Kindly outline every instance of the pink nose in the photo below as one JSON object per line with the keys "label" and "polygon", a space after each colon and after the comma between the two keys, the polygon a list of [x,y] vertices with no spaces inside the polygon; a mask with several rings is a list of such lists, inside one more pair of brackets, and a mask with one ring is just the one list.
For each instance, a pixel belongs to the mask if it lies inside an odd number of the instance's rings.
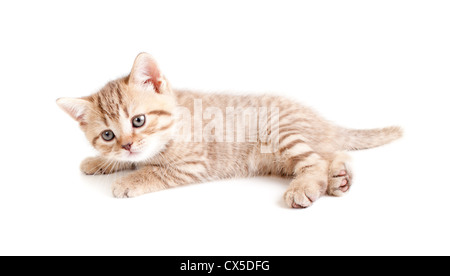
{"label": "pink nose", "polygon": [[133,143],[128,143],[124,145],[122,145],[122,148],[129,151],[131,150],[131,147]]}

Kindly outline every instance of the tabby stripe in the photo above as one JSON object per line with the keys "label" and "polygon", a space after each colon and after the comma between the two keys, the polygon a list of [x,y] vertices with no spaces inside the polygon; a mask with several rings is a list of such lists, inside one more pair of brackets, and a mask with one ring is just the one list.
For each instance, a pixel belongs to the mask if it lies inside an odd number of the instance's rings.
{"label": "tabby stripe", "polygon": [[279,125],[280,128],[291,126],[292,127],[300,127],[296,124],[299,124],[303,122],[308,122],[308,120],[300,118],[301,119],[296,119]]}
{"label": "tabby stripe", "polygon": [[152,115],[163,116],[163,115],[167,116],[171,116],[173,115],[169,112],[164,110],[154,110],[149,112],[148,111],[147,115]]}
{"label": "tabby stripe", "polygon": [[278,130],[278,133],[292,131],[296,131],[300,132],[300,127],[293,125],[289,123],[285,123],[287,124],[277,125],[271,126],[273,125],[268,126],[268,135],[271,135],[272,133],[272,129],[274,130]]}
{"label": "tabby stripe", "polygon": [[115,91],[117,95],[120,106],[121,105],[123,104],[122,101],[122,96],[119,85],[117,85]]}
{"label": "tabby stripe", "polygon": [[296,155],[288,158],[286,162],[286,165],[283,169],[285,170],[286,174],[291,175],[299,174],[303,169],[304,168],[313,163],[319,156],[314,152],[312,151],[308,151],[301,154]]}
{"label": "tabby stripe", "polygon": [[149,122],[145,129],[141,132],[144,134],[150,135],[151,134],[159,130],[155,130],[154,128],[158,123],[158,121],[156,120],[152,120],[154,121]]}
{"label": "tabby stripe", "polygon": [[[288,109],[279,110],[278,115],[278,120],[280,121],[285,118],[289,116],[298,112],[298,110],[297,108],[291,109],[288,108]],[[272,116],[272,112],[269,117],[270,120]],[[275,107],[277,107],[276,105]]]}
{"label": "tabby stripe", "polygon": [[201,179],[206,180],[208,179],[208,177],[205,173],[201,173],[200,176]]}
{"label": "tabby stripe", "polygon": [[158,174],[160,173],[154,173],[153,175],[157,177],[166,188],[169,188],[170,186],[166,181],[161,175]]}
{"label": "tabby stripe", "polygon": [[171,127],[174,123],[173,121],[167,125],[155,130],[155,132],[158,131],[162,131],[166,130]]}
{"label": "tabby stripe", "polygon": [[98,99],[98,108],[100,109],[100,113],[105,124],[105,125],[109,127],[109,124],[107,123],[106,116],[105,117],[106,112],[102,106],[101,103],[100,96]]}
{"label": "tabby stripe", "polygon": [[190,173],[184,172],[185,175],[189,177],[195,182],[201,182],[201,179],[196,175]]}
{"label": "tabby stripe", "polygon": [[189,177],[194,181],[200,181],[200,179],[195,175],[181,170],[177,168],[170,167],[170,169],[174,170],[175,171],[176,171],[181,174]]}
{"label": "tabby stripe", "polygon": [[140,133],[144,134],[149,135],[153,133],[154,132],[152,128],[148,128],[146,129]]}
{"label": "tabby stripe", "polygon": [[300,160],[294,167],[294,173],[298,175],[299,174],[305,173],[306,170],[312,167],[315,167],[315,164],[317,164],[317,162],[320,162],[320,156],[316,154],[313,154],[301,162]]}
{"label": "tabby stripe", "polygon": [[113,115],[114,115],[116,119],[119,115],[120,111],[120,105],[118,104],[115,105],[115,110],[113,111],[115,111]]}
{"label": "tabby stripe", "polygon": [[296,130],[292,132],[287,132],[281,135],[279,135],[278,140],[280,145],[286,138],[287,138],[294,135],[301,135],[298,132],[298,130]]}
{"label": "tabby stripe", "polygon": [[166,171],[165,176],[166,177],[167,177],[171,178],[172,182],[176,183],[177,184],[183,184],[187,182],[185,179],[180,178],[173,173],[173,172],[169,174],[168,175]]}
{"label": "tabby stripe", "polygon": [[309,151],[298,155],[297,155],[290,157],[289,156],[289,161],[295,162],[294,167],[296,166],[298,162],[303,161],[311,155],[315,153],[313,151]]}
{"label": "tabby stripe", "polygon": [[291,142],[287,145],[283,147],[280,149],[280,153],[282,153],[297,145],[297,144],[304,143],[304,141],[299,139],[297,139]]}
{"label": "tabby stripe", "polygon": [[95,147],[97,140],[101,137],[99,136],[95,137],[92,141],[92,145]]}
{"label": "tabby stripe", "polygon": [[293,127],[289,127],[283,126],[285,127],[281,127],[278,129],[278,133],[286,132],[290,132],[294,131],[301,132],[300,128]]}
{"label": "tabby stripe", "polygon": [[181,167],[183,165],[201,165],[206,168],[207,167],[205,162],[203,161],[187,161],[183,162],[181,165],[180,163]]}
{"label": "tabby stripe", "polygon": [[278,120],[281,121],[282,120],[288,116],[292,114],[292,112],[287,111],[287,112],[281,115],[280,113]]}

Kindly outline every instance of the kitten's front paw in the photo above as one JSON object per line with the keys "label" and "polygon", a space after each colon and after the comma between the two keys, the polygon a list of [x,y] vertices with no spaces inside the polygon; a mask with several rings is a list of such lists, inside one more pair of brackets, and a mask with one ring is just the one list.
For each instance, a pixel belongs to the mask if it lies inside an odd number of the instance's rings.
{"label": "kitten's front paw", "polygon": [[87,175],[105,174],[110,173],[104,168],[102,167],[106,165],[106,161],[101,159],[100,157],[88,157],[81,162],[80,166],[80,170]]}
{"label": "kitten's front paw", "polygon": [[140,185],[137,185],[131,181],[130,181],[126,179],[119,179],[114,182],[112,189],[113,196],[117,198],[130,198],[138,196],[144,194],[145,192]]}
{"label": "kitten's front paw", "polygon": [[106,160],[106,159],[96,156],[98,157],[89,157],[85,159],[81,162],[80,169],[82,172],[88,175],[105,174],[109,174],[115,172],[114,168],[118,168],[118,166],[115,162]]}

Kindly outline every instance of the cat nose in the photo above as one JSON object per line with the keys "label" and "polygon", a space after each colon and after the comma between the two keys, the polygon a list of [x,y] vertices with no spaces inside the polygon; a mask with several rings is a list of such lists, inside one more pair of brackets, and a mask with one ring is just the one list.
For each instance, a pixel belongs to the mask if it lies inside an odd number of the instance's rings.
{"label": "cat nose", "polygon": [[126,150],[130,151],[131,147],[133,143],[131,142],[132,143],[128,143],[124,145],[122,145],[122,148]]}

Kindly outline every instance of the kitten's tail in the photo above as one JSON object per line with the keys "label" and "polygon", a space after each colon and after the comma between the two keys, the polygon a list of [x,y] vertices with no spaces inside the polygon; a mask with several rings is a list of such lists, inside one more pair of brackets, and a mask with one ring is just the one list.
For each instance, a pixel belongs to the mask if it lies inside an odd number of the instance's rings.
{"label": "kitten's tail", "polygon": [[396,126],[390,126],[392,127],[380,128],[376,129],[362,130],[342,129],[343,146],[343,150],[359,150],[372,148],[387,144],[402,137],[403,131],[400,127]]}

